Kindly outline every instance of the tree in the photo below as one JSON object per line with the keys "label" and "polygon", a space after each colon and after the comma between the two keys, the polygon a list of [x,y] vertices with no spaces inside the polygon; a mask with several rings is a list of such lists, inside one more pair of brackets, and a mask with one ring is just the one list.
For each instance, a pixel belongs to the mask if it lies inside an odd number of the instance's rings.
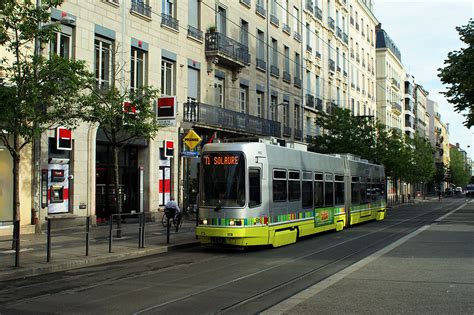
{"label": "tree", "polygon": [[348,153],[356,155],[369,160],[374,160],[374,150],[376,138],[376,130],[374,120],[370,117],[363,117],[353,116],[349,110],[337,107],[334,107],[330,113],[321,112],[319,117],[316,120],[316,124],[320,126],[324,131],[322,135],[316,136],[310,145],[309,150],[324,153]]}
{"label": "tree", "polygon": [[412,151],[413,161],[413,167],[411,170],[411,181],[416,182],[427,183],[432,180],[436,172],[434,157],[434,150],[429,141],[425,138],[415,134],[415,137],[409,141],[409,142],[413,149]]}
{"label": "tree", "polygon": [[50,9],[59,6],[62,0],[44,0],[41,5],[37,6],[30,1],[3,0],[0,9],[0,15],[2,19],[0,26],[0,43],[6,50],[7,56],[3,57],[0,72],[4,73],[5,77],[0,83],[0,141],[7,148],[13,159],[14,190],[13,197],[13,220],[20,220],[19,178],[21,151],[44,132],[59,125],[73,127],[77,124],[80,110],[81,91],[87,86],[89,75],[84,62],[66,59],[53,55],[46,58],[40,55],[34,44],[47,42],[53,38],[57,29],[57,23],[42,28],[40,25],[50,22]]}
{"label": "tree", "polygon": [[457,51],[450,52],[444,63],[446,67],[438,69],[439,73],[438,75],[443,83],[451,86],[443,94],[447,96],[449,102],[453,104],[456,111],[460,113],[467,111],[465,115],[466,121],[463,123],[469,128],[474,125],[474,20],[471,18],[467,25],[456,27],[461,40],[468,46]]}
{"label": "tree", "polygon": [[449,181],[457,186],[463,187],[469,182],[470,178],[470,172],[466,167],[464,157],[462,153],[455,147],[450,148],[450,160],[449,169],[448,173]]}
{"label": "tree", "polygon": [[[157,134],[159,127],[155,118],[155,113],[152,107],[152,103],[158,96],[158,90],[150,86],[142,86],[136,89],[130,89],[124,79],[118,80],[111,79],[111,86],[100,86],[93,82],[87,96],[86,106],[82,109],[85,111],[84,120],[99,126],[103,132],[113,150],[113,158],[112,156],[114,170],[113,175],[116,205],[115,211],[118,215],[122,213],[122,192],[120,188],[119,163],[119,153],[124,147],[135,139],[139,138],[152,139]],[[122,73],[123,67],[116,65],[113,78],[118,78]],[[121,220],[117,220],[117,237],[121,237]]]}

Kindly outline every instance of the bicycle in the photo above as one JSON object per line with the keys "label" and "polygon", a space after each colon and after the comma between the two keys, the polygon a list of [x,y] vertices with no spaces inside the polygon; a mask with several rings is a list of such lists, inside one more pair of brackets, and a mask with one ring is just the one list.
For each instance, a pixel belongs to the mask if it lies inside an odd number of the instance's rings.
{"label": "bicycle", "polygon": [[[175,215],[175,209],[165,209],[165,210],[162,217],[162,223],[163,227],[168,227],[168,222],[171,226],[172,223],[176,230],[176,231],[177,233],[180,227],[181,229],[183,222],[182,218],[182,214],[181,212],[177,215]],[[173,218],[168,221],[168,217],[172,217]]]}

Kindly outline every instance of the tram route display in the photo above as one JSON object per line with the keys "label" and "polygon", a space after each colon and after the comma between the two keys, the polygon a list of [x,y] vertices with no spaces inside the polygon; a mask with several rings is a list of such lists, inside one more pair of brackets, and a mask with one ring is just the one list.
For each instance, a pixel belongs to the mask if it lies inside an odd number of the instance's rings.
{"label": "tram route display", "polygon": [[294,243],[300,237],[330,230],[340,231],[351,225],[370,220],[383,220],[386,212],[385,174],[383,166],[370,163],[351,155],[325,155],[259,142],[250,143],[216,143],[206,144],[203,149],[201,166],[199,218],[196,234],[202,244],[223,244],[241,246],[270,245],[276,247]]}

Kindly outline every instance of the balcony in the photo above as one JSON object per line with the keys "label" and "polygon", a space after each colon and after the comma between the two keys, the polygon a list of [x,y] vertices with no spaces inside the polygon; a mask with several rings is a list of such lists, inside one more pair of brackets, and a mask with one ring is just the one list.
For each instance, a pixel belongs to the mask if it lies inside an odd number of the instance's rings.
{"label": "balcony", "polygon": [[399,103],[395,102],[391,102],[392,111],[394,112],[398,112],[398,114],[401,114],[402,112],[402,107]]}
{"label": "balcony", "polygon": [[278,78],[279,76],[279,68],[277,66],[273,65],[271,65],[270,68],[270,74],[275,77]]}
{"label": "balcony", "polygon": [[344,33],[343,34],[343,42],[346,44],[348,44],[349,40],[348,34]]}
{"label": "balcony", "polygon": [[311,46],[307,44],[306,47],[306,51],[309,51],[307,52],[312,53],[312,47]]}
{"label": "balcony", "polygon": [[306,106],[312,108],[314,108],[314,96],[308,93],[306,95]]}
{"label": "balcony", "polygon": [[291,77],[290,73],[289,73],[285,71],[283,73],[283,81],[287,83],[291,83]]}
{"label": "balcony", "polygon": [[398,90],[400,90],[400,84],[395,78],[391,78],[391,82],[393,87],[394,87]]}
{"label": "balcony", "polygon": [[279,25],[279,20],[275,15],[271,14],[270,15],[270,23],[278,27]]}
{"label": "balcony", "polygon": [[321,53],[318,51],[317,50],[315,54],[317,58],[321,59]]}
{"label": "balcony", "polygon": [[172,15],[165,14],[161,14],[161,25],[162,27],[165,26],[170,28],[176,31],[179,31],[179,21],[171,16]]}
{"label": "balcony", "polygon": [[298,78],[296,75],[294,78],[294,86],[297,88],[301,88],[301,82],[302,84],[301,77],[300,79],[298,75]]}
{"label": "balcony", "polygon": [[351,83],[351,88],[355,88],[355,84],[353,83]]}
{"label": "balcony", "polygon": [[359,31],[359,25],[356,21],[355,26],[356,30]]}
{"label": "balcony", "polygon": [[333,18],[332,17],[328,17],[328,24],[329,28],[333,30],[334,32],[335,30],[335,22]]}
{"label": "balcony", "polygon": [[202,103],[191,102],[189,103],[184,103],[184,121],[196,124],[215,127],[258,135],[280,137],[281,133],[281,126],[279,122],[273,121],[215,106]]}
{"label": "balcony", "polygon": [[291,127],[285,126],[283,128],[283,136],[287,137],[291,137],[292,129]]}
{"label": "balcony", "polygon": [[260,58],[256,58],[256,68],[263,71],[266,71],[266,64],[265,60]]}
{"label": "balcony", "polygon": [[221,33],[217,32],[211,33],[205,33],[205,51],[206,57],[217,58],[217,62],[223,65],[233,68],[237,68],[239,69],[247,66],[250,62],[250,57],[248,47],[228,37]]}
{"label": "balcony", "polygon": [[329,70],[333,72],[335,72],[335,61],[331,59],[330,58],[328,63],[329,67]]}
{"label": "balcony", "polygon": [[240,0],[240,3],[250,8],[251,6],[251,0]]}
{"label": "balcony", "polygon": [[289,35],[291,35],[291,27],[287,24],[283,23],[282,27],[282,31],[288,34]]}
{"label": "balcony", "polygon": [[294,39],[299,42],[301,42],[301,35],[300,33],[295,31],[294,35]]}
{"label": "balcony", "polygon": [[354,18],[352,17],[350,17],[350,24],[354,25]]}
{"label": "balcony", "polygon": [[316,6],[315,8],[315,12],[316,18],[320,20],[322,22],[323,17],[322,10],[321,8],[320,10],[320,8]]}
{"label": "balcony", "polygon": [[257,14],[264,18],[266,17],[266,9],[262,6],[258,4],[256,4],[256,8],[255,10]]}
{"label": "balcony", "polygon": [[151,18],[151,6],[148,5],[143,2],[143,0],[132,0],[131,7],[131,12],[135,12],[139,14],[143,15],[149,18]]}
{"label": "balcony", "polygon": [[300,140],[303,138],[303,133],[301,129],[295,129],[294,132],[294,138]]}
{"label": "balcony", "polygon": [[337,72],[341,72],[341,67],[337,66],[336,68]]}
{"label": "balcony", "polygon": [[336,32],[337,38],[338,36],[341,40],[342,38],[342,29],[340,27],[336,27]]}
{"label": "balcony", "polygon": [[307,10],[312,13],[313,13],[313,5],[314,5],[312,1],[311,0],[307,0],[306,3],[305,7],[306,9]]}
{"label": "balcony", "polygon": [[343,76],[345,77],[349,76],[348,75],[347,71],[343,71]]}
{"label": "balcony", "polygon": [[330,101],[326,102],[326,112],[330,114],[331,113],[334,111],[332,110],[338,106],[333,102],[328,102]]}
{"label": "balcony", "polygon": [[188,31],[187,35],[190,37],[191,37],[200,41],[202,41],[203,37],[203,32],[200,30],[190,25],[188,25]]}
{"label": "balcony", "polygon": [[317,97],[316,99],[315,97],[315,109],[319,110],[320,111],[324,110],[323,109],[323,100],[321,98]]}

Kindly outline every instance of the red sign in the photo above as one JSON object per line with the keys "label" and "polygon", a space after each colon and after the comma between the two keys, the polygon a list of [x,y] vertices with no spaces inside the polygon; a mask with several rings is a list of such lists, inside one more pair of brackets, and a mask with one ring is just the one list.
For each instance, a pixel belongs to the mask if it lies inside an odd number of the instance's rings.
{"label": "red sign", "polygon": [[164,156],[167,157],[173,157],[174,153],[174,141],[172,140],[164,140]]}
{"label": "red sign", "polygon": [[157,109],[157,119],[175,119],[176,115],[176,99],[175,95],[170,97],[162,97],[158,98]]}
{"label": "red sign", "polygon": [[123,111],[126,113],[132,114],[136,114],[137,112],[136,106],[132,105],[132,103],[128,101],[125,101],[123,104]]}
{"label": "red sign", "polygon": [[58,127],[56,131],[56,135],[57,147],[58,150],[72,150],[72,130],[62,127]]}

